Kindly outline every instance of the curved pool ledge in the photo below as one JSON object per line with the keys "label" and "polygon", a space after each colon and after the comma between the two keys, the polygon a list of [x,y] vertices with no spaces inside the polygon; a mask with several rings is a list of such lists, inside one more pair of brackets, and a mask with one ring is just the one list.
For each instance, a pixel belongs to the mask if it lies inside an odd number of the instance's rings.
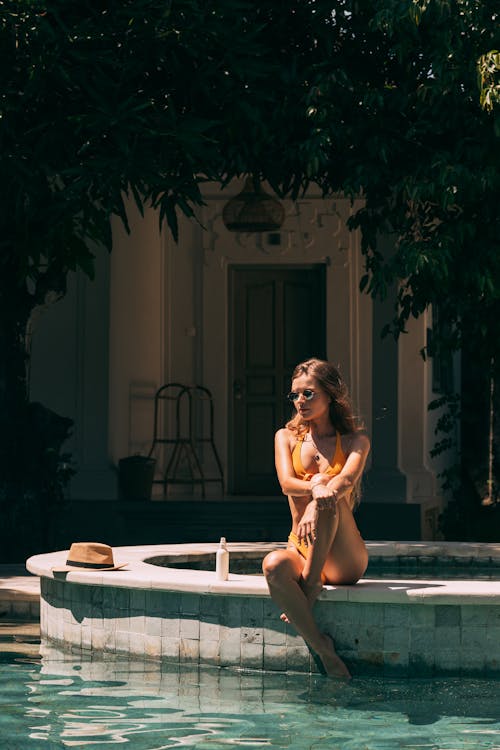
{"label": "curved pool ledge", "polygon": [[[145,561],[154,557],[185,564],[208,555],[214,558],[217,544],[184,544],[113,548],[115,564],[127,563],[127,568],[119,571],[54,573],[52,567],[66,564],[67,550],[30,557],[26,568],[41,578],[41,632],[44,639],[62,647],[96,653],[123,653],[146,658],[205,663],[243,668],[309,672],[318,671],[314,657],[291,627],[281,623],[263,576],[231,573],[227,582],[216,581],[214,571],[156,566]],[[365,578],[353,586],[325,586],[314,609],[321,627],[333,634],[338,650],[357,674],[383,673],[425,676],[432,674],[500,674],[500,580],[415,580],[410,577],[394,579]],[[410,562],[419,558],[496,565],[500,575],[500,544],[368,542],[370,557]],[[277,543],[229,543],[231,557],[263,557],[269,551],[285,545]]]}

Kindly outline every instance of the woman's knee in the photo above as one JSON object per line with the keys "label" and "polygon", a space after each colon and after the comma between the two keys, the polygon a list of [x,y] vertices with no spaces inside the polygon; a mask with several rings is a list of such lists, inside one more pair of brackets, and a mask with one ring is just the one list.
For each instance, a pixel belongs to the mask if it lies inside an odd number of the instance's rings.
{"label": "woman's knee", "polygon": [[264,575],[266,579],[272,581],[283,578],[289,578],[294,576],[294,567],[291,561],[284,551],[277,550],[270,553],[263,559],[262,568]]}

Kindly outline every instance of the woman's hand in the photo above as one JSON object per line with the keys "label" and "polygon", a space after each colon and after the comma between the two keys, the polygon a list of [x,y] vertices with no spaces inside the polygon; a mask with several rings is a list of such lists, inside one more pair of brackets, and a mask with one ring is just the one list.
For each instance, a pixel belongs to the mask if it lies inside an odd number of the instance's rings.
{"label": "woman's hand", "polygon": [[318,511],[328,510],[336,513],[336,507],[338,500],[338,494],[337,490],[328,486],[318,485],[312,488],[312,497]]}
{"label": "woman's hand", "polygon": [[325,473],[318,473],[314,474],[310,480],[311,489],[318,485],[327,485],[330,480],[331,480],[331,476]]}
{"label": "woman's hand", "polygon": [[304,542],[308,545],[313,544],[316,538],[318,515],[318,511],[316,502],[312,501],[307,505],[304,513],[297,526],[297,536],[301,542]]}

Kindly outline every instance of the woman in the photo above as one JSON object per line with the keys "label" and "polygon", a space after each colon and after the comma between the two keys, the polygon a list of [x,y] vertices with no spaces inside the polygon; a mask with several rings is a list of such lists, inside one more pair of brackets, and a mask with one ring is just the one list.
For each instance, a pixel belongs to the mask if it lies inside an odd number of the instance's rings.
{"label": "woman", "polygon": [[346,387],[337,369],[327,362],[316,359],[311,359],[297,365],[292,376],[292,390],[288,397],[296,407],[296,414],[284,429],[277,430],[275,441],[275,459],[278,478],[283,492],[288,497],[292,519],[292,529],[286,549],[273,551],[263,560],[263,570],[272,597],[283,612],[282,619],[290,623],[320,658],[328,676],[351,678],[348,669],[335,651],[332,638],[319,630],[311,611],[324,583],[336,585],[356,583],[366,570],[368,554],[353,517],[361,477],[370,448],[367,435],[356,426]]}

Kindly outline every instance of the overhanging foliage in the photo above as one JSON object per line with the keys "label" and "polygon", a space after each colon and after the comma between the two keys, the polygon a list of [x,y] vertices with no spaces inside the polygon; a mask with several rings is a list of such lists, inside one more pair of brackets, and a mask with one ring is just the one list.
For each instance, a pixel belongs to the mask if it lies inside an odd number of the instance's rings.
{"label": "overhanging foliage", "polygon": [[[410,316],[419,316],[429,304],[438,305],[450,335],[440,346],[460,347],[465,327],[476,356],[499,360],[500,232],[498,210],[500,159],[498,107],[498,7],[490,0],[294,0],[281,2],[241,0],[115,0],[105,4],[92,0],[8,0],[0,3],[0,169],[3,190],[0,209],[0,426],[3,437],[0,460],[4,502],[25,470],[26,395],[26,327],[34,307],[65,293],[68,272],[80,269],[93,276],[93,243],[111,248],[110,215],[119,215],[127,227],[123,195],[132,195],[140,209],[152,204],[177,238],[177,212],[192,216],[205,180],[228,181],[249,172],[267,180],[279,194],[296,197],[313,181],[328,195],[339,190],[350,196],[364,195],[365,203],[350,224],[361,229],[367,270],[360,287],[374,296],[385,297],[396,282],[398,290],[391,330],[399,336]],[[389,257],[378,250],[378,236],[389,233],[395,241]]]}

